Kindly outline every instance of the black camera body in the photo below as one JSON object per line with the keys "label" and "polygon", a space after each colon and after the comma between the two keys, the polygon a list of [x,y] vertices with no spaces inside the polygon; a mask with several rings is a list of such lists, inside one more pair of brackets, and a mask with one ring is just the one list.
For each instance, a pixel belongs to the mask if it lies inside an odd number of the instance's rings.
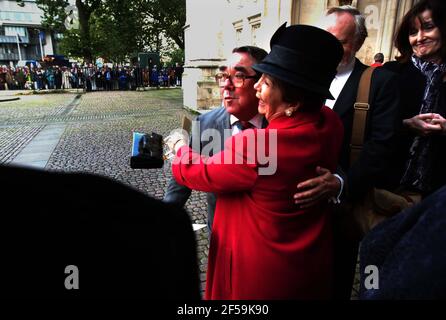
{"label": "black camera body", "polygon": [[164,163],[163,154],[163,137],[156,133],[146,134],[135,132],[133,134],[133,143],[132,154],[130,160],[130,165],[132,169],[145,169],[162,168]]}

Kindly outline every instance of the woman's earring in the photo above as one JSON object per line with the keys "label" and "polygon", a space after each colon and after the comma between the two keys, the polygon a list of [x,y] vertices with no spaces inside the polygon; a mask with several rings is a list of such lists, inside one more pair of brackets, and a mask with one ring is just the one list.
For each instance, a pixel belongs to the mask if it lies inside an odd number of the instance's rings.
{"label": "woman's earring", "polygon": [[294,111],[294,108],[289,108],[285,110],[285,112],[286,116],[291,117]]}

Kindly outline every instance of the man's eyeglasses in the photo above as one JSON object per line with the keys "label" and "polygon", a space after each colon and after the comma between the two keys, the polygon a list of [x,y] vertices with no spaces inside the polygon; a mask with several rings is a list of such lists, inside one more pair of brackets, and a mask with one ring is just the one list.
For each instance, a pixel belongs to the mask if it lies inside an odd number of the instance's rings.
{"label": "man's eyeglasses", "polygon": [[215,77],[216,81],[219,86],[220,87],[224,87],[227,79],[231,79],[230,80],[234,86],[234,87],[239,88],[243,86],[244,84],[245,79],[258,79],[258,75],[248,76],[241,72],[238,72],[233,76],[225,72],[220,72],[215,75]]}

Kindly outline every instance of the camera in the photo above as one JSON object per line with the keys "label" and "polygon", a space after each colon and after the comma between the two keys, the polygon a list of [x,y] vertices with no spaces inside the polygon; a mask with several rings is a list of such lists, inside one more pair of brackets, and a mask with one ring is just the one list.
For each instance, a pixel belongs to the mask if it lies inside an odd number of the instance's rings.
{"label": "camera", "polygon": [[[163,151],[163,145],[164,143],[163,136],[153,132],[149,134],[137,132],[133,132],[133,137],[132,150],[130,162],[130,167],[133,169],[144,169],[163,168],[164,160],[169,158]],[[181,128],[187,132],[191,132],[192,122],[187,116],[183,116],[181,126]],[[170,157],[174,155],[170,153]]]}
{"label": "camera", "polygon": [[130,167],[133,169],[143,169],[162,168],[164,163],[163,152],[163,137],[157,133],[153,132],[150,134],[141,133],[137,132],[133,132],[133,139],[132,154],[130,160]]}

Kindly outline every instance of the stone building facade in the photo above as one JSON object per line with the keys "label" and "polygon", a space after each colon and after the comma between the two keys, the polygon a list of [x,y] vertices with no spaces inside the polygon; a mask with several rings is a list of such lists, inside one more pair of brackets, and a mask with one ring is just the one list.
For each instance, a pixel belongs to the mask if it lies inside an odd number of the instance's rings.
{"label": "stone building facade", "polygon": [[270,51],[269,40],[274,32],[282,23],[315,25],[327,8],[344,4],[350,4],[356,7],[365,14],[369,36],[358,54],[358,58],[366,64],[371,64],[375,53],[382,52],[387,60],[394,59],[396,52],[393,43],[393,39],[396,29],[405,13],[415,4],[418,0],[357,0],[349,1],[327,0],[186,0],[185,51],[185,70],[183,76],[183,93],[185,106],[192,109],[209,109],[220,105],[219,91],[214,80],[217,67],[225,62],[234,47],[245,45],[255,45]]}

